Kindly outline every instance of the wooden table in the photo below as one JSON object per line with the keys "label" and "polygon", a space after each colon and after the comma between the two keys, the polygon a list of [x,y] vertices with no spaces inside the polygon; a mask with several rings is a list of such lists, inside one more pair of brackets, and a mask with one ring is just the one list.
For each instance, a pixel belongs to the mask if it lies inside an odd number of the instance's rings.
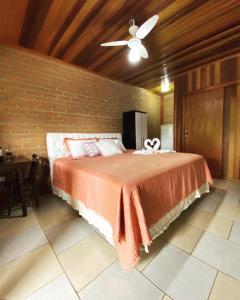
{"label": "wooden table", "polygon": [[23,217],[27,216],[27,206],[26,199],[24,194],[23,185],[23,177],[22,175],[24,170],[30,165],[31,161],[31,160],[28,159],[23,157],[18,157],[20,158],[14,158],[10,160],[4,160],[3,163],[0,163],[0,176],[2,176],[6,175],[10,173],[15,173],[16,177],[16,183],[18,191],[20,196],[20,200],[22,208],[22,215]]}

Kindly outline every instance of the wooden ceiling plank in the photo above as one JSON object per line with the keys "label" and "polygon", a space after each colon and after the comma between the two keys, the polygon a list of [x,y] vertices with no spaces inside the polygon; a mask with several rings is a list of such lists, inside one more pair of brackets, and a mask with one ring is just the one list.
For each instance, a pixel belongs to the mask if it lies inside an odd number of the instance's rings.
{"label": "wooden ceiling plank", "polygon": [[102,1],[96,0],[92,0],[90,1],[86,1],[83,5],[79,11],[79,12],[72,21],[71,23],[65,31],[54,47],[50,53],[50,55],[55,57],[59,57],[62,55],[63,51],[69,44],[76,31],[83,25],[84,21],[90,14],[90,12]]}
{"label": "wooden ceiling plank", "polygon": [[[153,14],[158,14],[158,15],[160,19],[160,23],[162,20],[166,21],[173,15],[171,14],[175,14],[184,7],[183,2],[186,6],[189,2],[192,2],[192,0],[187,1],[189,0],[182,1],[183,0],[178,0],[171,3],[165,7],[161,7],[163,8],[159,12],[151,10],[150,15]],[[113,47],[109,49],[105,49],[105,52],[101,53],[101,54],[92,64],[88,66],[89,69],[95,71],[100,71],[102,66],[104,66],[105,62],[106,62],[114,56],[123,50],[121,48]],[[124,37],[127,36],[124,34],[126,34],[122,29],[121,31],[116,33],[112,38],[114,40],[121,39],[123,36],[123,39],[127,39],[131,36]],[[140,7],[140,11],[145,9],[142,7]],[[136,12],[138,15],[138,10],[136,7]],[[175,7],[176,5],[177,3],[179,6]],[[168,13],[166,12],[169,11]]]}
{"label": "wooden ceiling plank", "polygon": [[[188,55],[200,48],[203,48],[218,41],[227,37],[232,37],[230,36],[236,33],[239,34],[239,32],[240,24],[229,29],[219,33],[219,34],[208,37],[208,39],[204,39],[197,43],[186,48],[185,46],[182,50],[177,49],[166,57],[164,61],[165,61],[166,64],[170,61],[179,57]],[[163,63],[163,59],[160,58],[159,60],[149,66],[148,66],[141,70],[141,72],[138,72],[137,76],[142,76],[140,75],[145,74],[157,68],[161,67]],[[136,77],[136,74],[128,76],[125,74],[120,74],[120,79],[130,80],[135,77]]]}
{"label": "wooden ceiling plank", "polygon": [[[207,36],[215,33],[216,32],[218,33],[224,26],[224,24],[231,24],[231,15],[236,13],[236,10],[239,10],[239,5],[236,5],[236,1],[232,6],[225,7],[224,11],[222,7],[222,9],[211,10],[209,14],[206,13],[206,18],[200,18],[196,15],[192,16],[197,19],[197,21],[193,21],[191,26],[185,21],[183,22],[180,31],[176,28],[169,28],[168,34],[165,29],[159,33],[163,42],[162,47],[162,51],[164,54],[164,47],[171,45],[174,40],[178,46],[179,42],[186,43],[190,40],[195,42],[195,37],[194,40],[192,34],[193,32],[199,41],[199,34]],[[230,15],[229,21],[224,22],[221,17],[226,15]],[[154,43],[158,43],[158,39],[154,40],[154,36],[151,42]],[[189,15],[185,19],[191,20]],[[169,40],[170,35],[173,37]],[[208,22],[205,22],[207,18]]]}
{"label": "wooden ceiling plank", "polygon": [[[197,38],[201,37],[203,40],[207,37],[205,36],[201,36],[206,33],[209,26],[215,28],[222,27],[220,26],[223,22],[223,24],[228,24],[233,21],[235,17],[236,18],[235,22],[238,22],[238,20],[240,13],[240,6],[237,10],[236,7],[234,10],[227,13],[226,16],[222,15],[218,18],[213,20],[213,23],[205,24],[207,23],[205,21],[205,23],[202,27],[198,27],[198,30],[194,33],[199,37]],[[114,74],[114,70],[112,66],[114,64],[115,66],[114,60],[110,60],[104,65],[103,74],[106,76],[111,76]],[[148,60],[144,62],[147,67],[147,63],[148,64],[152,65],[154,60],[156,60],[153,54]],[[170,49],[176,53],[182,50],[182,49],[177,47],[182,44],[178,43],[176,48],[172,46]],[[160,59],[160,64],[163,64],[164,60],[165,59]],[[166,57],[167,57],[171,54],[166,52],[165,52]],[[186,39],[190,36],[191,38],[191,35],[186,35]],[[191,45],[187,45],[187,47],[191,47]],[[124,61],[124,59],[122,59],[122,64]],[[144,73],[145,70],[140,71]],[[120,56],[118,59],[121,60]],[[203,30],[203,26],[204,28],[206,30]],[[144,69],[144,66],[141,67]],[[211,26],[211,24],[215,25]],[[123,70],[125,70],[124,67]]]}
{"label": "wooden ceiling plank", "polygon": [[[239,37],[239,33],[237,33],[233,36],[228,37],[224,40],[221,40],[217,43],[211,45],[207,48],[203,48],[191,53],[191,55],[186,56],[182,56],[181,58],[176,61],[177,60],[172,60],[169,64],[169,73],[171,77],[174,73],[174,70],[179,68],[180,66],[185,64],[187,67],[189,63],[185,63],[191,61],[196,61],[195,65],[197,66],[199,61],[200,61],[206,52],[208,53],[208,60],[214,59],[213,58],[212,52],[214,55],[214,57],[216,57],[215,53],[217,53],[219,58],[220,57],[224,55],[224,53],[219,53],[219,49],[232,43],[237,43]],[[133,79],[126,81],[132,84],[138,85],[144,82],[147,80],[153,79],[157,77],[159,81],[159,79],[161,74],[160,73],[158,69],[152,70],[152,72],[148,72],[145,76],[137,77]],[[226,52],[229,53],[228,49],[226,49]],[[240,44],[239,47],[240,49]]]}
{"label": "wooden ceiling plank", "polygon": [[[106,54],[106,60],[102,55],[101,60],[101,65],[99,65],[99,63],[97,68],[95,63],[94,66],[90,66],[90,69],[96,71],[104,72],[103,74],[107,76],[113,76],[110,72],[109,75],[106,71],[107,65],[111,65],[112,58],[114,63],[116,57],[117,51],[118,53],[122,50],[115,49],[113,50],[108,50],[108,54]],[[202,6],[206,1],[200,1],[199,1],[196,6],[196,2],[192,2],[190,6],[189,4],[188,7],[182,6],[180,7],[184,10],[182,11],[184,12],[178,11],[177,16],[174,17],[176,22],[178,19],[182,20],[186,13],[190,11],[192,13],[197,9],[199,8],[200,2],[201,2]],[[168,21],[168,19],[164,19],[165,21],[165,25],[163,25],[162,27],[161,22],[161,15],[164,11],[164,10],[159,13],[160,19],[159,24],[156,29],[160,26],[161,28],[165,28],[166,24],[170,24],[166,21]],[[147,41],[147,48],[151,43],[152,36],[154,36],[154,33],[153,31]],[[146,59],[145,65],[146,64],[148,64],[151,59],[154,55],[154,52],[147,61]],[[174,15],[167,14],[169,15],[167,16],[171,19]],[[176,10],[172,10],[172,14],[176,13]],[[225,4],[226,0],[221,0],[219,1],[224,1]],[[168,6],[166,10],[170,10]],[[128,69],[126,65],[124,69]],[[125,61],[125,58],[121,60]],[[155,30],[155,32],[159,32],[157,31]],[[162,44],[162,40],[161,38],[161,42]],[[111,54],[113,55],[115,56],[111,56]],[[182,3],[184,2],[183,0]],[[114,55],[113,53],[114,50]]]}
{"label": "wooden ceiling plank", "polygon": [[43,23],[50,7],[52,3],[52,0],[44,0],[40,1],[30,0],[28,5],[27,12],[22,30],[21,35],[19,42],[20,45],[28,48],[32,48],[40,30]]}
{"label": "wooden ceiling plank", "polygon": [[[100,58],[106,53],[106,48],[99,45],[103,42],[118,40],[129,40],[130,36],[127,29],[131,15],[134,11],[136,13],[138,9],[138,4],[141,2],[133,0],[135,1],[127,1],[125,5],[120,9],[114,17],[114,20],[113,24],[109,22],[108,29],[104,30],[101,34],[96,36],[92,42],[88,44],[80,54],[74,59],[74,63],[82,65],[89,69],[91,64]],[[92,50],[93,44],[95,48],[93,52]],[[88,54],[91,50],[91,56]],[[108,50],[112,50],[109,47]]]}
{"label": "wooden ceiling plank", "polygon": [[48,49],[48,55],[50,55],[55,46],[61,38],[62,36],[75,18],[76,16],[87,1],[88,0],[80,0],[76,1],[75,5],[73,5],[72,9],[66,18],[64,22],[63,21],[58,31],[55,35],[51,42],[50,46]]}
{"label": "wooden ceiling plank", "polygon": [[[180,15],[181,17],[176,20],[172,23],[167,26],[159,27],[159,30],[154,32],[156,33],[151,36],[151,41],[159,41],[159,38],[166,43],[170,40],[171,41],[175,39],[176,37],[179,38],[181,34],[190,33],[201,26],[206,23],[210,23],[214,19],[218,17],[227,10],[238,6],[239,4],[234,0],[229,1],[223,0],[218,0],[218,5],[216,6],[216,0],[212,0],[210,1],[206,1],[200,6],[192,6],[192,10],[185,10],[185,12]],[[205,21],[208,20],[208,22]]]}
{"label": "wooden ceiling plank", "polygon": [[[240,26],[237,26],[233,28],[224,33],[225,34],[222,33],[215,37],[213,37],[211,41],[207,40],[193,46],[189,48],[183,50],[174,55],[167,58],[167,60],[168,66],[172,61],[176,62],[183,57],[189,57],[189,55],[197,54],[200,51],[206,51],[207,48],[211,46],[212,47],[217,47],[219,42],[222,44],[227,44],[238,36],[239,36],[240,32]],[[146,76],[146,74],[149,74],[155,70],[158,70],[161,66],[162,63],[158,63],[150,69],[149,69],[142,73],[138,75],[126,78],[125,79],[126,81],[130,81],[135,79],[133,78],[141,78],[141,76]],[[169,67],[169,71],[170,73],[170,69]]]}
{"label": "wooden ceiling plank", "polygon": [[53,1],[40,31],[34,44],[33,49],[39,51],[43,53],[47,53],[52,41],[63,23],[71,12],[73,8],[77,3],[78,0],[67,0],[69,1],[61,0],[53,0]]}
{"label": "wooden ceiling plank", "polygon": [[[102,34],[100,35],[95,35],[95,38],[89,44],[88,42],[89,48],[84,45],[85,49],[85,53],[89,52],[87,48],[91,49],[91,45],[98,47],[100,43],[108,40],[127,40],[131,38],[128,32],[128,27],[129,21],[133,16],[136,20],[137,24],[142,24],[146,19],[159,12],[159,10],[164,8],[173,2],[173,0],[169,1],[170,0],[155,0],[150,2],[150,4],[148,0],[144,1],[128,1],[117,14],[113,15],[113,20],[114,20],[112,28],[110,23],[105,25],[105,30],[104,30],[107,34],[107,38],[103,38]],[[88,57],[88,61],[84,56],[84,48],[80,50],[79,60],[75,58],[74,62],[78,62],[83,65],[89,67],[91,66],[91,62],[95,60],[92,57],[90,62],[89,54]],[[95,58],[96,57],[102,58],[102,54],[103,54],[109,51],[113,53],[117,53],[120,49],[116,47],[108,48],[103,48],[99,47],[93,54],[93,56],[95,52],[101,55],[96,54]],[[115,25],[119,22],[123,25],[115,30],[114,29]],[[120,20],[119,13],[121,10],[125,12]]]}
{"label": "wooden ceiling plank", "polygon": [[8,44],[12,44],[13,45],[18,43],[21,35],[21,31],[24,23],[25,16],[27,12],[27,9],[29,0],[25,0],[19,1],[11,0],[3,1],[0,1],[0,41]]}
{"label": "wooden ceiling plank", "polygon": [[104,6],[95,17],[92,21],[91,20],[86,28],[70,47],[68,48],[63,57],[66,61],[70,61],[74,60],[74,59],[84,47],[94,39],[94,37],[101,33],[102,30],[105,30],[104,22],[105,22],[115,14],[121,7],[125,2],[127,0],[120,0],[116,1],[107,1]]}

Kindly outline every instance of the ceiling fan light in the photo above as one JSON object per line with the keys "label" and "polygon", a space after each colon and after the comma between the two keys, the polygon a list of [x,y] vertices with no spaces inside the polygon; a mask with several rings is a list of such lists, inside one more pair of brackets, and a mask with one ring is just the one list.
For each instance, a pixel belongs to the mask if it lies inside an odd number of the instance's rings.
{"label": "ceiling fan light", "polygon": [[140,56],[139,51],[135,48],[131,48],[128,55],[128,58],[131,63],[135,63],[139,62],[140,58]]}

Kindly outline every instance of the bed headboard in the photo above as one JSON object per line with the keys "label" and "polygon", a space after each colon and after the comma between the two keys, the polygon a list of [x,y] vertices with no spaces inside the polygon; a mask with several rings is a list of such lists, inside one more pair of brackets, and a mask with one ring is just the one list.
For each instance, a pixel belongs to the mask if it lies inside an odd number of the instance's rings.
{"label": "bed headboard", "polygon": [[91,134],[85,133],[47,133],[46,139],[47,145],[48,157],[50,161],[50,162],[57,158],[62,157],[67,157],[68,155],[67,149],[65,147],[64,142],[64,138],[68,137],[77,139],[78,138],[115,138],[121,140],[122,140],[121,134],[119,133],[89,133]]}

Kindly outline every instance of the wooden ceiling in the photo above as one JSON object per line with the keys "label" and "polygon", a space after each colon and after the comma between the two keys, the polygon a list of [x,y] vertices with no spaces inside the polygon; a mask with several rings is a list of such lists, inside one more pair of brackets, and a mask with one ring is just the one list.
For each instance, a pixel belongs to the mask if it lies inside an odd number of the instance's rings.
{"label": "wooden ceiling", "polygon": [[[237,52],[240,48],[240,0],[234,0],[117,0],[0,0],[0,42],[22,46],[78,65],[106,76],[150,89],[158,85],[165,65],[170,74],[174,74],[213,59]],[[140,25],[154,14],[158,14],[159,20],[155,28],[143,41],[149,53],[149,58],[135,65],[130,64],[127,58],[128,48],[123,46],[119,47],[99,47],[100,43],[108,41],[121,40],[130,38],[128,33],[129,21],[133,16],[136,20],[136,24]]]}

